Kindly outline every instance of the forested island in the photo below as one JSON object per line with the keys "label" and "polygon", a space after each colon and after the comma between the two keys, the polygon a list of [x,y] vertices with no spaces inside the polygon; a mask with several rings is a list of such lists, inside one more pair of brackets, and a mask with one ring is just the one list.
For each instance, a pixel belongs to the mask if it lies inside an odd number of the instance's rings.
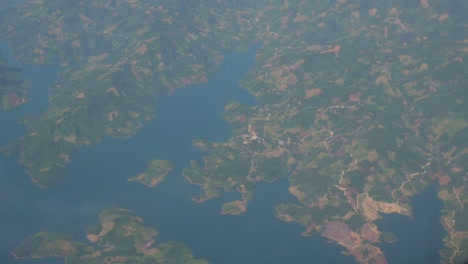
{"label": "forested island", "polygon": [[150,187],[154,187],[158,184],[164,180],[167,175],[174,167],[169,161],[165,160],[154,160],[149,162],[148,169],[143,173],[141,173],[129,179],[129,181],[139,181],[144,184]]}

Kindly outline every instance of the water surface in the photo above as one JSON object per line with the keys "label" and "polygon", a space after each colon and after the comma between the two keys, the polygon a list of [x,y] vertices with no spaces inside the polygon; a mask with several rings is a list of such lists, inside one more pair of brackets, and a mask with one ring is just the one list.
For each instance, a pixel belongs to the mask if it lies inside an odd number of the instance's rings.
{"label": "water surface", "polygon": [[446,231],[441,224],[440,220],[442,215],[443,203],[437,196],[437,186],[433,184],[417,195],[412,198],[410,205],[413,211],[413,218],[395,214],[386,215],[383,219],[378,221],[377,224],[381,230],[393,233],[397,235],[397,241],[393,243],[386,243],[382,246],[382,250],[386,253],[387,259],[389,263],[399,263],[406,264],[415,263],[436,264],[441,262],[441,257],[438,252],[443,248],[443,239],[446,235]]}

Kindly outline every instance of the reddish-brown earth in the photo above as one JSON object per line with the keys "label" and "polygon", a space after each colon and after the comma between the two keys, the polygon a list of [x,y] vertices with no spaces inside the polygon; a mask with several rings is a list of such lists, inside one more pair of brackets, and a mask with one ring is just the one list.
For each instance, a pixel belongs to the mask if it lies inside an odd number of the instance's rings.
{"label": "reddish-brown earth", "polygon": [[374,243],[380,242],[379,237],[380,237],[380,233],[375,224],[369,222],[365,224],[364,225],[361,229],[361,234],[362,238]]}

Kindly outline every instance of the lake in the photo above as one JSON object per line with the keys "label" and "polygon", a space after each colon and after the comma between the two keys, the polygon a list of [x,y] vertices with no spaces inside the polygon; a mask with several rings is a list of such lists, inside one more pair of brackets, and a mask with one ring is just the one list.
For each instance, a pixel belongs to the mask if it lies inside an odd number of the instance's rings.
{"label": "lake", "polygon": [[[17,158],[0,155],[0,191],[6,196],[0,203],[0,263],[61,263],[58,259],[16,261],[8,254],[21,240],[41,230],[63,233],[86,242],[86,228],[98,224],[98,214],[102,209],[117,205],[130,209],[143,218],[147,224],[159,230],[158,241],[178,241],[190,247],[196,257],[205,258],[212,263],[230,264],[235,263],[255,264],[264,263],[355,263],[353,258],[340,254],[342,247],[328,242],[320,236],[302,237],[303,228],[297,224],[282,222],[275,217],[275,204],[296,200],[287,192],[288,180],[284,178],[272,184],[263,183],[259,184],[246,213],[238,216],[219,215],[222,203],[238,198],[238,194],[231,194],[199,204],[192,201],[191,197],[201,192],[201,188],[189,184],[181,174],[183,167],[188,166],[190,160],[201,161],[202,151],[192,145],[192,140],[201,139],[216,141],[226,140],[231,134],[229,126],[222,117],[224,105],[232,100],[251,105],[257,104],[255,99],[237,84],[255,62],[255,48],[248,51],[227,53],[219,66],[217,73],[209,82],[180,89],[173,94],[160,98],[156,103],[156,119],[142,128],[131,138],[107,139],[100,143],[83,149],[76,154],[67,170],[69,177],[48,189],[42,189],[34,186],[25,172],[17,164]],[[391,263],[431,263],[417,261],[425,258],[427,250],[441,249],[441,242],[430,247],[413,242],[428,236],[424,216],[429,212],[433,212],[434,221],[439,222],[441,203],[433,205],[419,202],[415,198],[415,220],[397,216],[382,224],[385,230],[396,233],[400,238],[396,243],[387,245],[385,249]],[[47,107],[48,86],[57,78],[58,67],[37,67],[18,65],[10,49],[4,44],[1,49],[8,62],[23,69],[25,77],[31,80],[33,86],[28,103],[12,111],[0,114],[2,125],[0,140],[2,145],[26,132],[25,128],[17,123],[20,118],[29,112],[42,113]],[[144,171],[151,159],[167,159],[176,166],[163,183],[153,189],[136,182],[127,182],[128,178]],[[424,198],[437,199],[434,189],[422,194]],[[412,253],[406,249],[407,242],[412,246]],[[432,263],[437,263],[437,254],[431,253],[434,258]],[[435,241],[441,241],[443,234],[438,234]],[[408,230],[412,230],[411,237],[405,236]],[[402,254],[396,258],[393,254]]]}

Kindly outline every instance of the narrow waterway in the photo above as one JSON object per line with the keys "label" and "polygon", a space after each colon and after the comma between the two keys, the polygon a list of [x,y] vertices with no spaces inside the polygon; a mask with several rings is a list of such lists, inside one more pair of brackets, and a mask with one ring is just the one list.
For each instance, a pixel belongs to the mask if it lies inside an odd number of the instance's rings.
{"label": "narrow waterway", "polygon": [[441,200],[437,198],[437,186],[433,184],[417,195],[413,197],[410,203],[413,211],[413,217],[407,217],[396,214],[387,215],[381,220],[376,222],[381,230],[393,233],[397,236],[397,241],[393,243],[384,243],[382,248],[386,255],[389,263],[397,263],[406,264],[416,263],[437,264],[441,262],[441,257],[438,252],[443,248],[443,242],[446,232],[440,222],[442,214],[443,204]]}

